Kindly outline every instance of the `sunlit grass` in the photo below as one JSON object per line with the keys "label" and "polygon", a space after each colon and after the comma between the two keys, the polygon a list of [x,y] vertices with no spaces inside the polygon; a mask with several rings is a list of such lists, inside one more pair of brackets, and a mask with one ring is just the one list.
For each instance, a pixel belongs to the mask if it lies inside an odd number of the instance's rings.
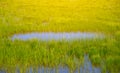
{"label": "sunlit grass", "polygon": [[[10,67],[16,68],[16,66],[21,67],[26,67],[26,68],[31,66],[36,67],[40,66],[51,67],[55,67],[60,65],[65,66],[67,66],[73,70],[80,66],[83,62],[83,59],[85,54],[89,54],[91,60],[93,65],[101,67],[102,69],[104,68],[114,73],[114,72],[118,72],[120,67],[119,58],[119,43],[118,45],[115,43],[119,42],[115,39],[114,38],[110,39],[106,39],[98,40],[100,39],[88,40],[83,40],[70,42],[64,41],[51,41],[47,42],[34,40],[26,41],[22,41],[18,40],[14,41],[15,42],[5,39],[3,41],[1,40],[2,43],[0,44],[3,46],[0,46],[0,66],[1,68],[5,67],[12,68]],[[114,66],[117,69],[113,69]]]}
{"label": "sunlit grass", "polygon": [[[36,0],[32,1],[32,0],[10,0],[12,1],[8,0],[8,2],[6,1],[1,2],[0,5],[0,27],[1,33],[2,35],[2,31],[7,31],[4,33],[8,34],[13,33],[37,31],[43,32],[47,32],[51,31],[56,32],[60,32],[67,31],[65,32],[78,31],[99,32],[114,33],[115,31],[120,29],[119,26],[120,22],[119,21],[119,14],[120,10],[118,10],[119,6],[119,2],[110,0],[112,1],[103,0],[105,1],[95,0],[90,1],[88,0],[56,0],[54,1],[50,0],[46,0],[42,1]],[[9,29],[6,28],[10,27],[9,28]],[[14,28],[14,29],[11,28],[15,27]]]}
{"label": "sunlit grass", "polygon": [[[66,65],[73,69],[80,65],[83,61],[84,53],[89,54],[91,60],[94,66],[98,66],[102,67],[103,71],[109,70],[114,73],[119,73],[120,63],[120,45],[119,47],[120,41],[120,1],[118,0],[0,0],[0,66],[1,68],[5,67],[10,69],[17,66],[21,67],[38,66],[51,66],[51,67],[60,65]],[[36,32],[72,32],[96,32],[105,33],[111,35],[112,38],[106,38],[101,40],[99,39],[90,40],[86,40],[70,42],[62,41],[63,42],[53,41],[46,42],[34,40],[24,41],[17,40],[13,42],[8,37],[13,34],[17,33]],[[101,63],[104,63],[104,66],[101,65]],[[23,70],[26,68],[22,69]]]}

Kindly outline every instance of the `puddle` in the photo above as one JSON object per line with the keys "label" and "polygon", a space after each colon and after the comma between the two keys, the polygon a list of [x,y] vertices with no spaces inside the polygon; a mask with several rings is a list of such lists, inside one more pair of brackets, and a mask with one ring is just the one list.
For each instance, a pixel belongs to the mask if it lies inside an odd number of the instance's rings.
{"label": "puddle", "polygon": [[70,40],[83,39],[87,39],[100,38],[104,36],[101,34],[92,33],[88,32],[87,33],[83,32],[76,32],[72,33],[74,32],[66,33],[68,32],[58,33],[48,32],[42,33],[34,32],[36,33],[32,33],[20,34],[16,34],[12,36],[12,40],[18,39],[22,40],[26,40],[35,39],[48,41],[46,40]]}
{"label": "puddle", "polygon": [[[90,60],[89,61],[89,57],[90,56],[86,55],[84,57],[84,64],[80,66],[82,67],[77,68],[75,71],[71,71],[67,66],[65,67],[60,66],[56,68],[42,67],[36,68],[36,69],[31,67],[26,70],[25,72],[28,73],[102,73],[102,70],[98,67],[96,67],[92,66],[92,64]],[[21,73],[18,67],[17,66],[15,73]],[[8,73],[2,70],[1,72],[0,70],[0,73]]]}

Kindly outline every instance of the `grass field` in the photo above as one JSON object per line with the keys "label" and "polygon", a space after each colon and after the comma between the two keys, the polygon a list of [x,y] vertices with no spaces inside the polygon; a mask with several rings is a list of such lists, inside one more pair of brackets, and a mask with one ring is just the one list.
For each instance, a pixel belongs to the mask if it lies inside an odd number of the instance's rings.
{"label": "grass field", "polygon": [[78,31],[86,31],[90,32],[91,31],[96,32],[100,32],[113,33],[120,29],[119,27],[120,23],[119,19],[120,17],[119,12],[120,14],[120,6],[119,4],[120,2],[116,0],[111,0],[109,1],[105,0],[101,1],[93,0],[92,1],[86,0],[53,0],[43,0],[45,1],[39,0],[31,1],[33,0],[16,0],[18,1],[13,0],[9,0],[5,1],[4,0],[0,2],[0,27],[1,35],[4,31],[4,35],[6,32],[6,34],[24,32],[38,31],[43,32],[47,32],[51,31],[56,32],[60,32],[67,31],[65,32]]}
{"label": "grass field", "polygon": [[[98,66],[102,67],[103,71],[103,73],[107,70],[108,70],[112,73],[119,73],[120,71],[120,45],[119,47],[120,41],[120,1],[118,0],[16,0],[0,0],[0,67],[2,68],[4,67],[9,69],[13,67],[20,66],[28,67],[32,65],[33,66],[56,66],[60,64],[69,66],[69,67],[73,69],[78,65],[78,66],[82,63],[85,52],[86,53],[90,55],[90,58],[94,66]],[[19,33],[25,33],[27,32],[91,32],[104,33],[104,34],[113,36],[112,38],[108,37],[104,39],[85,40],[70,42],[62,41],[51,41],[47,42],[34,40],[24,41],[16,40],[14,42],[7,38],[14,34]],[[104,66],[100,66],[102,62],[105,62]],[[73,59],[78,59],[76,63],[76,60]]]}

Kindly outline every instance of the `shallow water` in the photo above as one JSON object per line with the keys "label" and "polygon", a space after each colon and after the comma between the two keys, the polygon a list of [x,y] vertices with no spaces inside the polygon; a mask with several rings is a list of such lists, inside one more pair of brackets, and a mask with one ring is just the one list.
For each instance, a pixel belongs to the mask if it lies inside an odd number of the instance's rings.
{"label": "shallow water", "polygon": [[16,34],[12,36],[12,40],[18,39],[23,40],[37,39],[40,40],[71,40],[82,39],[86,39],[99,38],[103,37],[103,35],[101,34],[92,33],[88,32],[87,33],[83,32],[76,32],[72,33],[74,32],[67,33],[67,32],[60,33],[46,32],[42,33],[34,32],[36,33],[32,33],[20,34]]}
{"label": "shallow water", "polygon": [[[84,64],[80,66],[82,67],[77,68],[75,71],[71,71],[67,66],[65,67],[60,66],[56,68],[42,67],[37,68],[35,69],[34,67],[34,69],[31,67],[26,70],[26,73],[102,73],[102,70],[98,67],[93,67],[91,61],[90,62],[89,57],[90,56],[86,55],[84,57]],[[21,73],[18,67],[17,66],[15,73]],[[6,71],[2,70],[1,69],[0,73],[8,73]]]}

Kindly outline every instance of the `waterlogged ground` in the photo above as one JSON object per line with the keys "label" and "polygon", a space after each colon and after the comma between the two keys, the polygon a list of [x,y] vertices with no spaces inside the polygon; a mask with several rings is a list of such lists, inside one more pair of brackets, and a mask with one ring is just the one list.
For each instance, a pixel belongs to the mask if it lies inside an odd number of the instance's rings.
{"label": "waterlogged ground", "polygon": [[[25,72],[26,73],[102,73],[102,69],[101,68],[92,66],[92,64],[90,60],[88,55],[85,55],[84,58],[84,63],[79,67],[74,70],[68,69],[70,68],[66,66],[62,67],[64,66],[53,67],[49,68],[51,67],[43,67],[45,66],[36,68],[31,67],[27,68]],[[21,73],[21,72],[19,68],[20,67],[16,67],[15,72],[14,70],[15,73]],[[3,68],[1,71],[0,69],[0,73],[7,73],[7,70],[6,72]],[[13,71],[11,70],[12,73]]]}
{"label": "waterlogged ground", "polygon": [[[107,71],[113,73],[119,73],[120,63],[119,65],[120,60],[119,55],[119,41],[117,40],[120,40],[119,38],[111,37],[113,38],[106,37],[108,38],[98,39],[81,40],[69,41],[63,41],[65,40],[59,41],[38,41],[37,39],[22,41],[24,40],[15,40],[13,41],[10,39],[3,38],[1,41],[2,42],[0,48],[0,64],[1,70],[4,69],[8,71],[6,72],[14,71],[11,73],[14,73],[17,66],[21,73],[26,73],[21,71],[26,71],[26,68],[32,68],[47,67],[52,68],[57,67],[60,65],[64,67],[68,67],[70,71],[71,70],[74,70],[82,65],[84,61],[84,53],[89,54],[89,57],[92,64],[92,67],[99,67],[102,72],[102,73],[106,73]],[[114,67],[116,68],[113,68]]]}
{"label": "waterlogged ground", "polygon": [[[31,73],[37,66],[40,70],[39,66],[45,68],[43,69],[47,69],[46,67],[52,68],[57,67],[61,64],[64,68],[66,73],[66,69],[73,70],[77,69],[77,67],[85,67],[80,65],[84,64],[84,54],[88,54],[91,62],[92,62],[92,69],[98,67],[97,69],[98,71],[100,67],[100,71],[102,73],[120,73],[120,18],[120,1],[118,0],[0,0],[0,69],[4,71],[11,72],[13,69],[13,73],[16,71],[16,65],[19,72],[19,69],[21,73],[26,73],[27,70],[26,67]],[[61,41],[49,40],[51,41],[43,41],[45,39],[55,39],[61,39],[63,38],[68,39],[72,39],[73,37],[75,38],[79,38],[80,40],[69,41],[65,41],[64,39]],[[103,33],[106,37],[101,39],[101,35],[101,34],[98,33]],[[84,73],[85,73],[83,68],[79,68]],[[36,38],[39,38],[44,39],[43,40],[39,40]],[[64,33],[65,36],[63,36],[63,32],[67,32],[69,33]],[[100,38],[94,38],[94,35],[96,37],[100,37]],[[63,68],[59,67],[58,70]],[[31,33],[33,32],[39,32],[37,33]],[[54,33],[49,33],[49,32],[53,32]],[[92,32],[93,33],[88,33],[88,32]],[[35,39],[31,39],[34,37]],[[58,37],[59,35],[59,38],[55,38]],[[88,73],[91,72],[90,70]],[[81,32],[79,33],[76,32]],[[110,35],[108,36],[105,35]]]}

